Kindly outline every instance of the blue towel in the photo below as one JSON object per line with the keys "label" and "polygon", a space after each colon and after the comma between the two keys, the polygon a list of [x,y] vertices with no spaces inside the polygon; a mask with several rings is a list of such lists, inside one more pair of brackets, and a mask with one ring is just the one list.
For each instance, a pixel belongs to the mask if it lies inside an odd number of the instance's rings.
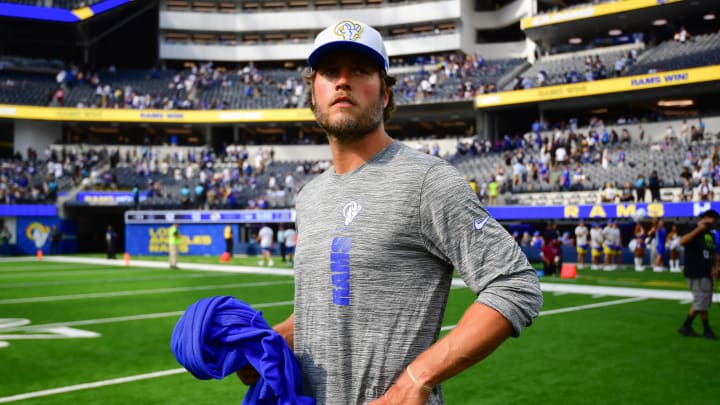
{"label": "blue towel", "polygon": [[202,299],[190,306],[181,317],[174,328],[171,339],[171,348],[178,362],[198,379],[221,379],[237,371],[249,363],[260,373],[260,380],[255,384],[250,386],[242,404],[279,405],[315,405],[315,400],[309,397],[300,395],[302,388],[299,362],[283,337],[271,328],[263,318],[261,312],[255,310],[247,304],[230,296],[220,296]]}

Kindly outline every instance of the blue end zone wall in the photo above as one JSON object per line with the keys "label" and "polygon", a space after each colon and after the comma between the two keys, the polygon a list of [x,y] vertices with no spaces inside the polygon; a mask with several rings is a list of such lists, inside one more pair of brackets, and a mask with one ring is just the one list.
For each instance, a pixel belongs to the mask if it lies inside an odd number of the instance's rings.
{"label": "blue end zone wall", "polygon": [[0,219],[13,218],[15,221],[6,221],[6,225],[14,224],[14,228],[9,229],[13,236],[14,244],[0,247],[0,254],[7,255],[17,254],[22,255],[35,255],[39,249],[45,254],[49,254],[51,250],[50,235],[54,225],[58,226],[62,236],[58,250],[59,254],[77,252],[77,225],[74,221],[64,220],[58,217],[56,205],[29,205],[18,204],[16,205],[0,205]]}
{"label": "blue end zone wall", "polygon": [[17,231],[15,251],[10,253],[25,255],[31,255],[36,254],[37,250],[42,250],[45,255],[51,253],[51,247],[50,236],[54,225],[58,226],[62,234],[62,238],[59,245],[58,254],[77,253],[77,226],[74,221],[62,220],[58,217],[17,217]]}

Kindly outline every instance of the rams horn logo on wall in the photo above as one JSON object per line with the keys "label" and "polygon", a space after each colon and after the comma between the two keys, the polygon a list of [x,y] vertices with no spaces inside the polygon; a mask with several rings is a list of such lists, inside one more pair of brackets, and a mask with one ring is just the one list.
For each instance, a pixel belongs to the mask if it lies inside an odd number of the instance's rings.
{"label": "rams horn logo on wall", "polygon": [[50,227],[38,222],[33,222],[27,227],[25,232],[28,239],[34,241],[36,248],[40,249],[44,246],[50,233]]}
{"label": "rams horn logo on wall", "polygon": [[359,39],[362,32],[362,26],[354,21],[349,20],[345,20],[340,22],[335,26],[334,31],[335,34],[341,37],[345,40],[351,41],[355,41]]}

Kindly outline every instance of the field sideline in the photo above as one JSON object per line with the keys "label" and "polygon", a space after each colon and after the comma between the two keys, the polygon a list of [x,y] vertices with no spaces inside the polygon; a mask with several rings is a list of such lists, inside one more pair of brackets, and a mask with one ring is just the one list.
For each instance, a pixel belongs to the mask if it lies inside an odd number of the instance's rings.
{"label": "field sideline", "polygon": [[[132,259],[126,268],[121,260],[110,262],[101,258],[72,256],[0,260],[0,382],[0,403],[45,404],[93,403],[112,404],[164,404],[240,403],[246,388],[233,376],[221,381],[197,381],[176,363],[169,349],[169,335],[182,310],[200,298],[215,295],[234,295],[261,310],[270,324],[280,321],[292,311],[292,269],[281,265],[271,269],[256,267],[257,258],[235,258],[232,265],[220,264],[210,258],[181,258],[181,271],[167,270],[167,262],[159,258]],[[686,315],[690,298],[681,275],[619,271],[610,273],[581,271],[577,280],[542,279],[545,302],[540,318],[517,339],[510,340],[486,360],[443,384],[447,404],[574,403],[711,404],[720,397],[720,389],[714,381],[720,367],[719,342],[679,336],[676,331]],[[471,292],[457,281],[449,299],[443,331],[451,330],[473,297]],[[713,303],[711,323],[716,331],[720,331],[719,306]]]}

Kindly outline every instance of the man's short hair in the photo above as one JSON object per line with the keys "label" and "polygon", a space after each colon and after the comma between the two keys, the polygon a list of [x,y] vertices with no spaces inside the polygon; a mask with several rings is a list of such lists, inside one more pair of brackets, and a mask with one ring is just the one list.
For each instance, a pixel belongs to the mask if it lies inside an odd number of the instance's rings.
{"label": "man's short hair", "polygon": [[720,218],[720,214],[715,210],[713,209],[709,209],[701,214],[701,218],[705,218],[708,217],[716,219],[718,219]]}

